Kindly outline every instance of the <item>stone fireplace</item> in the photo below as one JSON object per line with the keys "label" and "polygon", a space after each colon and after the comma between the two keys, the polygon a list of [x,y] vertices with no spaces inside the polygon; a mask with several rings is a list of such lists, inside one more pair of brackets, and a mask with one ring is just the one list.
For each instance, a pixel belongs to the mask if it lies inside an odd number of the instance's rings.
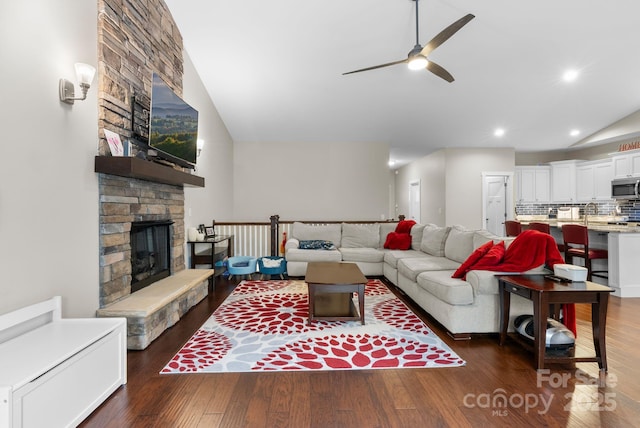
{"label": "stone fireplace", "polygon": [[[184,190],[182,186],[171,185],[127,177],[123,177],[107,174],[99,174],[100,208],[100,308],[131,294],[136,288],[135,283],[144,278],[133,280],[132,257],[132,247],[137,245],[131,241],[132,228],[136,224],[148,225],[165,223],[169,232],[168,241],[168,256],[166,262],[168,271],[165,276],[185,269],[184,248]],[[155,265],[158,261],[154,255],[153,261],[147,258],[146,263]]]}

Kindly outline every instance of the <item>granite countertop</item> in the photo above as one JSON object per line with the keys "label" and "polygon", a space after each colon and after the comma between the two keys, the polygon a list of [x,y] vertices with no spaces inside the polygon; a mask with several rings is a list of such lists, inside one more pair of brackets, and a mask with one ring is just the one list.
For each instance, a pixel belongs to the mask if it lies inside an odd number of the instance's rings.
{"label": "granite countertop", "polygon": [[[615,216],[589,216],[588,229],[596,232],[617,233],[640,233],[640,223],[616,224],[607,224],[611,222],[622,222],[626,221],[626,218],[623,219]],[[518,221],[524,226],[534,221],[537,222],[547,223],[552,227],[560,228],[566,224],[577,224],[584,225],[584,221],[582,218],[577,220],[566,220],[550,219],[546,216],[541,216],[531,215],[529,216],[523,215],[521,216],[517,216]]]}

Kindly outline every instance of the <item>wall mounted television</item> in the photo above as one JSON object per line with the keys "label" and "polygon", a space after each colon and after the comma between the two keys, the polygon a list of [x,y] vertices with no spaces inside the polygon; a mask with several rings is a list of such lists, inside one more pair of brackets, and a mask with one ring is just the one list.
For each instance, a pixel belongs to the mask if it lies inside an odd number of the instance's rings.
{"label": "wall mounted television", "polygon": [[153,73],[151,99],[149,129],[149,147],[157,152],[156,157],[190,168],[196,163],[197,151],[198,119],[198,112],[178,96],[162,79],[158,74]]}

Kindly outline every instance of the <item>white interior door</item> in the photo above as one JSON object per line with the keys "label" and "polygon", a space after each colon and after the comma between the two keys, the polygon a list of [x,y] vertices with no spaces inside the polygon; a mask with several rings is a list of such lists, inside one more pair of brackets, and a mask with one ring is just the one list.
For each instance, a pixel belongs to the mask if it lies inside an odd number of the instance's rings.
{"label": "white interior door", "polygon": [[513,191],[512,184],[513,174],[488,174],[483,173],[483,227],[490,232],[498,236],[504,236],[504,221],[509,219],[512,208],[513,201],[511,196]]}
{"label": "white interior door", "polygon": [[409,183],[409,218],[420,224],[420,181],[414,181]]}

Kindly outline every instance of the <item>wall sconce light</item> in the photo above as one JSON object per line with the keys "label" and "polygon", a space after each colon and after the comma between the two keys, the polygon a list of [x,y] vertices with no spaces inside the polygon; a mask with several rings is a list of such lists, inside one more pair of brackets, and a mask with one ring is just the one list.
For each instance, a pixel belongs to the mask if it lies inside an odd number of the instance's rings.
{"label": "wall sconce light", "polygon": [[82,97],[75,97],[75,88],[74,83],[64,79],[60,79],[59,84],[60,101],[69,104],[74,104],[74,100],[82,100],[86,99],[88,89],[89,89],[94,77],[96,70],[93,66],[82,63],[76,63],[75,66],[76,74],[78,83],[82,91]]}
{"label": "wall sconce light", "polygon": [[197,139],[197,156],[199,157],[203,148],[204,144],[204,140],[202,139]]}

